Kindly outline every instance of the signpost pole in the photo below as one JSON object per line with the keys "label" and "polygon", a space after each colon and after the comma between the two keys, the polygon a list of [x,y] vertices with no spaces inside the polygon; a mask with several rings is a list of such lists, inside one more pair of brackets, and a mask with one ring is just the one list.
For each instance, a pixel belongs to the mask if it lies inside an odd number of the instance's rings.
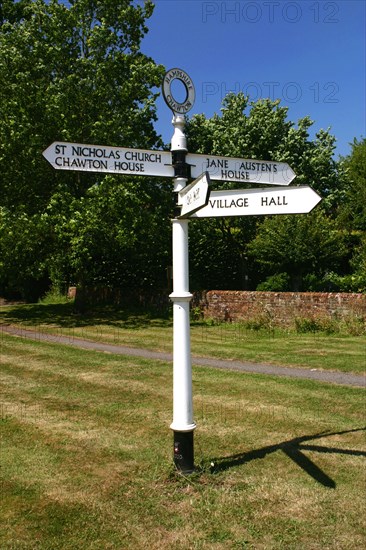
{"label": "signpost pole", "polygon": [[[188,219],[172,219],[173,268],[173,291],[170,297],[173,303],[173,421],[170,427],[173,431],[174,437],[174,451],[173,456],[175,465],[182,473],[191,473],[194,469],[194,456],[193,433],[196,426],[193,419],[192,376],[190,341],[190,302],[193,296],[189,291],[188,234]],[[186,185],[188,177],[186,170],[185,157],[187,153],[187,144],[184,132],[185,119],[180,115],[174,115],[172,122],[175,130],[171,143],[171,149],[175,171],[174,186],[174,192],[178,194]]]}
{"label": "signpost pole", "polygon": [[[166,73],[163,80],[163,96],[168,106],[173,112],[174,132],[171,143],[171,152],[111,147],[62,142],[54,142],[42,154],[57,169],[175,177],[173,181],[179,212],[172,222],[173,266],[173,291],[170,295],[173,305],[173,420],[171,425],[174,435],[174,462],[178,470],[184,473],[191,473],[194,469],[194,454],[193,435],[196,425],[193,419],[192,374],[190,339],[190,302],[193,296],[189,291],[188,217],[202,217],[297,213],[308,212],[322,199],[313,190],[305,186],[294,188],[280,188],[266,191],[262,189],[217,191],[213,192],[209,201],[209,179],[266,183],[274,185],[288,185],[297,176],[286,163],[188,154],[186,137],[184,132],[185,122],[184,115],[194,106],[195,90],[192,80],[183,70],[175,68]],[[174,98],[171,87],[172,82],[177,79],[185,86],[186,99],[181,103]],[[187,182],[190,177],[197,177],[196,181],[186,187]]]}

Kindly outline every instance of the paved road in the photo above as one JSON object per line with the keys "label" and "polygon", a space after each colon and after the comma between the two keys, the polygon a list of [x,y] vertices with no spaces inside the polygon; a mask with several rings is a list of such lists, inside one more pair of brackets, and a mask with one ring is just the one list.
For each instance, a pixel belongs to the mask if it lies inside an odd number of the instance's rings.
{"label": "paved road", "polygon": [[[192,364],[195,365],[246,372],[302,379],[308,379],[337,384],[358,387],[366,387],[366,377],[362,375],[321,370],[279,366],[268,364],[253,363],[244,361],[224,360],[212,358],[192,356]],[[1,325],[1,331],[17,336],[42,341],[69,345],[84,349],[123,355],[134,356],[146,358],[168,362],[172,362],[172,354],[118,345],[109,344],[87,340],[80,338],[54,335],[7,325]]]}

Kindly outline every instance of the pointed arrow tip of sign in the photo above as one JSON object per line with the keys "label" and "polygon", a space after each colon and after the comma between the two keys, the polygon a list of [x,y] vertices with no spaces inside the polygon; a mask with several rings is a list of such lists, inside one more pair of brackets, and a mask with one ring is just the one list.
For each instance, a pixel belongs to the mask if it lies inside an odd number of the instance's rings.
{"label": "pointed arrow tip of sign", "polygon": [[284,174],[284,178],[286,181],[286,185],[288,185],[295,179],[297,175],[296,174],[290,166],[289,165],[285,173]]}
{"label": "pointed arrow tip of sign", "polygon": [[314,204],[313,208],[314,208],[322,201],[322,197],[315,191],[311,188],[309,186],[309,190],[310,188],[312,192],[314,197]]}
{"label": "pointed arrow tip of sign", "polygon": [[43,157],[48,161],[52,163],[53,156],[52,153],[54,146],[56,142],[54,142],[46,148],[42,153]]}

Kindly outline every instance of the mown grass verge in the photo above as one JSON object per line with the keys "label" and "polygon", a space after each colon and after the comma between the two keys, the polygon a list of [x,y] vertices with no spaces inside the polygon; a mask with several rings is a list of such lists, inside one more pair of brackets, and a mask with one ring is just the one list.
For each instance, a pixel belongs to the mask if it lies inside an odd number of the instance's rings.
{"label": "mown grass verge", "polygon": [[161,362],[75,349],[71,347],[16,338],[3,333],[0,341],[1,363],[1,441],[0,462],[2,513],[0,547],[6,549],[116,549],[129,548],[226,549],[230,548],[281,549],[362,548],[365,544],[365,401],[362,389],[200,368],[193,369],[195,419],[198,427],[195,433],[195,452],[196,472],[188,477],[177,474],[172,467],[172,435],[169,429],[172,407],[171,365]]}
{"label": "mown grass verge", "polygon": [[[211,323],[191,321],[191,348],[194,355],[227,359],[269,363],[287,366],[297,366],[305,368],[331,370],[346,372],[364,373],[366,365],[366,335],[357,336],[344,333],[329,333],[322,331],[303,333],[274,329],[258,328],[254,331],[243,324]],[[88,315],[81,315],[74,312],[72,304],[48,304],[26,305],[0,308],[0,323],[8,323],[45,332],[76,338],[85,338],[91,340],[169,352],[172,350],[172,321],[170,317],[160,317],[144,312],[119,311],[111,308],[100,309]]]}

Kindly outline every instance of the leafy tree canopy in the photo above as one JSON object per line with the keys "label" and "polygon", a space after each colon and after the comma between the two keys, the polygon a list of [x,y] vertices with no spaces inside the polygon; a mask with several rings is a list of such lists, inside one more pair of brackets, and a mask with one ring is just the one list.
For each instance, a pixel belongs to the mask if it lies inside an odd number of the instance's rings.
{"label": "leafy tree canopy", "polygon": [[221,115],[215,114],[211,118],[207,118],[202,114],[193,116],[188,123],[189,150],[201,153],[284,162],[288,163],[297,174],[296,185],[308,184],[324,197],[328,197],[339,184],[337,164],[333,157],[336,139],[326,130],[319,130],[314,141],[309,139],[309,129],[313,123],[308,116],[299,120],[296,128],[294,123],[287,120],[288,108],[280,105],[280,100],[261,99],[255,102],[250,102],[248,97],[241,92],[236,95],[230,92],[223,100]]}
{"label": "leafy tree canopy", "polygon": [[[156,117],[155,102],[164,69],[140,51],[141,39],[147,31],[146,22],[154,10],[150,0],[143,3],[129,0],[6,0],[0,4],[0,231],[0,290],[17,291],[31,299],[51,282],[59,286],[75,283],[150,288],[165,285],[165,268],[170,262],[171,183],[148,178],[118,177],[53,170],[41,155],[54,140],[153,149],[163,146],[152,125]],[[267,98],[254,102],[241,94],[229,94],[223,101],[221,112],[208,119],[203,113],[187,120],[188,150],[207,154],[287,162],[298,175],[292,185],[310,184],[324,199],[312,214],[290,217],[248,217],[191,221],[190,250],[191,276],[194,289],[214,288],[256,288],[258,284],[321,289],[322,281],[328,280],[334,287],[349,290],[364,288],[365,242],[365,140],[354,142],[351,155],[338,164],[334,159],[335,138],[326,130],[320,130],[312,140],[308,135],[313,122],[307,116],[295,123],[287,119],[288,109]],[[232,182],[213,184],[225,188],[239,186]]]}
{"label": "leafy tree canopy", "polygon": [[319,282],[327,272],[338,267],[340,261],[346,252],[342,236],[339,232],[336,222],[324,214],[321,209],[317,209],[309,214],[267,217],[259,227],[255,238],[251,241],[249,248],[251,256],[257,263],[266,268],[265,272],[270,275],[282,273],[288,273],[290,280],[289,285],[281,290],[310,290],[303,285],[307,278],[311,281],[316,277]]}
{"label": "leafy tree canopy", "polygon": [[52,174],[42,156],[42,151],[55,140],[137,147],[153,147],[161,144],[153,128],[153,121],[156,117],[153,88],[160,85],[163,69],[140,52],[140,42],[147,30],[145,20],[152,15],[153,4],[148,0],[144,5],[134,5],[131,0],[74,0],[67,6],[57,0],[9,1],[2,3],[0,35],[0,142],[1,204],[13,209],[19,207],[28,212],[37,212],[46,205],[53,192],[61,187],[67,188],[75,195],[81,196],[93,182],[89,176],[74,173]]}
{"label": "leafy tree canopy", "polygon": [[345,184],[345,199],[340,209],[340,215],[343,222],[350,228],[354,230],[366,231],[366,138],[359,140],[355,139],[351,145],[352,149],[350,155],[342,159],[341,165],[344,172]]}
{"label": "leafy tree canopy", "polygon": [[[58,285],[71,283],[145,285],[165,277],[168,231],[157,230],[158,216],[164,211],[162,226],[169,217],[170,203],[166,198],[166,187],[157,181],[145,181],[69,171],[56,172],[42,157],[42,153],[54,140],[152,149],[162,145],[153,125],[156,115],[155,101],[164,69],[140,51],[141,40],[147,31],[146,22],[153,12],[153,4],[148,0],[143,3],[130,0],[72,0],[68,3],[56,0],[6,0],[1,3],[0,22],[0,214],[0,289],[19,292],[26,297],[33,293],[28,290],[52,282]],[[150,247],[144,258],[142,250],[148,243]],[[157,234],[154,247],[150,237]]]}
{"label": "leafy tree canopy", "polygon": [[[309,137],[309,129],[313,123],[308,116],[300,119],[296,125],[287,119],[288,109],[281,106],[279,100],[262,99],[252,103],[243,93],[236,94],[230,93],[224,98],[221,113],[207,119],[203,114],[193,116],[188,122],[189,149],[200,153],[285,162],[298,174],[292,185],[308,184],[323,197],[322,207],[331,215],[343,191],[337,164],[333,158],[335,139],[328,131],[320,130],[313,141]],[[264,217],[244,217],[240,218],[200,220],[191,225],[191,270],[196,286],[206,288],[202,274],[209,274],[208,279],[214,286],[222,288],[255,288],[263,276],[259,264],[253,261],[253,251],[262,260],[267,259],[267,241],[263,234],[255,240],[256,236],[264,221]],[[287,222],[290,228],[295,226],[299,248],[291,252],[299,259],[304,252],[301,240],[306,242],[313,222],[311,217],[300,219],[293,215],[293,220]],[[324,254],[320,235],[314,236],[312,258],[305,254],[301,265],[302,272],[306,266],[320,269],[320,265],[315,266],[314,257]],[[275,235],[284,229],[284,220],[277,216],[267,224]],[[230,182],[213,184],[222,188],[242,188],[246,185]],[[290,260],[286,264],[289,270],[289,278],[296,287],[292,265],[300,266],[297,260],[293,265]],[[279,247],[273,238],[268,247],[272,250],[271,259],[272,263]],[[266,263],[267,274],[276,273],[276,269],[285,270],[281,262],[272,271]],[[290,230],[287,238],[289,249],[293,244]],[[323,257],[329,259],[332,253]],[[249,245],[254,239],[255,245]],[[334,253],[334,242],[331,249]],[[338,252],[344,249],[341,245]],[[248,262],[250,252],[252,256]]]}

